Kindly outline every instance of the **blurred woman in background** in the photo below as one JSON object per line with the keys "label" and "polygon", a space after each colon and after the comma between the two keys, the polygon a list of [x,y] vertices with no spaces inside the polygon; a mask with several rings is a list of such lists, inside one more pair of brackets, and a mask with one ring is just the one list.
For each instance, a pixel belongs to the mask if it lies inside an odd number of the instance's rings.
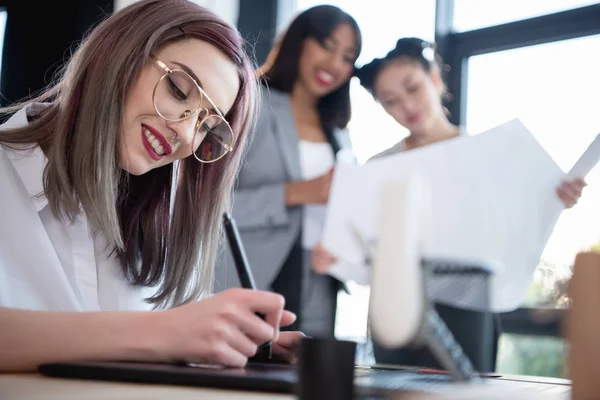
{"label": "blurred woman in background", "polygon": [[[307,334],[315,336],[332,336],[334,331],[336,301],[340,283],[331,277],[315,273],[311,267],[315,258],[319,261],[319,250],[313,250],[320,237],[336,153],[343,147],[349,146],[349,138],[345,130],[350,118],[349,82],[361,49],[361,35],[358,25],[351,16],[334,6],[324,5],[310,8],[297,16],[274,47],[260,71],[263,81],[263,101],[254,136],[238,180],[233,209],[258,287],[262,289],[270,289],[285,296],[286,308],[299,315],[293,328],[299,325]],[[227,256],[226,266],[217,272],[216,286],[224,288],[238,285],[232,260]]]}
{"label": "blurred woman in background", "polygon": [[[378,158],[418,148],[466,134],[461,128],[451,123],[442,101],[448,93],[442,77],[443,63],[433,44],[418,38],[402,38],[397,41],[395,48],[382,58],[373,60],[356,71],[362,86],[366,88],[382,106],[387,113],[410,132],[407,137],[392,147],[373,157]],[[435,306],[437,310],[473,362],[475,368],[479,371],[494,371],[496,351],[500,328],[497,318],[493,313],[469,310],[452,306],[450,301],[446,301],[454,295],[455,290],[448,288],[448,293],[436,293],[433,298],[442,297],[444,301],[438,301]],[[387,350],[374,342],[374,356],[378,363],[392,364],[419,365],[440,368],[438,362],[427,349],[413,350]],[[566,207],[570,208],[577,202],[585,185],[582,179],[575,179],[562,183],[557,189],[557,194]]]}

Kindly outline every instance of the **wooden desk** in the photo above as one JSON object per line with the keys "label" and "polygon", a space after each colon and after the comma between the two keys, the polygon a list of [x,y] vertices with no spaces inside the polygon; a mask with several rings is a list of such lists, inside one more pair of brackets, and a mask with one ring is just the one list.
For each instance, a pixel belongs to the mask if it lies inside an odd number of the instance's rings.
{"label": "wooden desk", "polygon": [[[78,380],[51,378],[35,374],[0,374],[0,400],[108,400],[112,399],[127,400],[161,400],[166,399],[189,400],[296,400],[295,395],[289,395],[222,390],[203,388],[178,386]],[[483,399],[538,400],[570,400],[571,386],[560,382],[543,382],[544,378],[514,376],[506,380],[513,380],[526,384],[514,388],[500,391],[496,388],[467,386],[459,384],[446,395],[413,394],[403,393],[391,397],[392,400],[446,400],[450,399],[475,400]]]}
{"label": "wooden desk", "polygon": [[0,374],[0,399],[5,400],[107,400],[111,399],[134,400],[162,400],[167,399],[188,400],[257,400],[261,399],[274,400],[289,400],[296,398],[291,395],[285,395],[264,393],[233,391],[191,387],[163,385],[137,384],[129,383],[74,380],[45,377],[37,374]]}

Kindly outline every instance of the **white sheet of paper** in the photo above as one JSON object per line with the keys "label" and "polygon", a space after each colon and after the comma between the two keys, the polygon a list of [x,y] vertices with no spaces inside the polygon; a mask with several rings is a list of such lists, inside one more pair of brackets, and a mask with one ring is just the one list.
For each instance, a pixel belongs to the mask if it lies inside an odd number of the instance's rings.
{"label": "white sheet of paper", "polygon": [[600,133],[591,143],[571,169],[568,174],[573,177],[579,177],[584,178],[598,162],[600,159]]}
{"label": "white sheet of paper", "polygon": [[[516,119],[474,136],[463,136],[421,148],[375,160],[363,165],[341,165],[336,168],[328,208],[323,243],[340,261],[330,269],[330,274],[342,280],[353,280],[362,284],[369,284],[369,273],[364,260],[364,251],[348,227],[352,224],[369,240],[376,240],[374,222],[378,220],[378,207],[381,182],[417,172],[429,180],[432,190],[431,218],[433,231],[424,251],[424,257],[441,257],[494,260],[504,267],[492,280],[491,309],[497,312],[513,310],[521,305],[532,281],[533,274],[554,225],[563,208],[554,190],[566,176],[521,122]],[[434,297],[444,303],[470,307],[452,298],[446,298]],[[480,305],[471,305],[475,310]]]}

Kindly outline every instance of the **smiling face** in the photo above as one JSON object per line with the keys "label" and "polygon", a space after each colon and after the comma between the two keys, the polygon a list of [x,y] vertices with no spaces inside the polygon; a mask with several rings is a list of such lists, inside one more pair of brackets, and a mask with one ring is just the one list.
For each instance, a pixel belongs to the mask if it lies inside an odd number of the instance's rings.
{"label": "smiling face", "polygon": [[328,38],[321,42],[314,38],[305,38],[298,66],[298,83],[303,85],[307,91],[316,97],[322,97],[334,91],[347,82],[351,75],[357,55],[357,37],[350,24],[345,23],[337,27]]}
{"label": "smiling face", "polygon": [[[207,99],[203,99],[200,110],[195,112],[187,118],[179,121],[167,121],[157,114],[153,101],[153,93],[157,83],[165,72],[153,59],[149,59],[126,97],[123,119],[123,138],[120,150],[120,167],[134,175],[141,175],[151,170],[190,156],[203,138],[196,138],[198,121],[206,115],[201,109],[208,109],[213,115],[218,113]],[[211,44],[195,39],[189,39],[167,45],[153,55],[169,68],[185,70],[200,86],[218,109],[226,114],[234,104],[240,85],[237,68],[228,57]]]}
{"label": "smiling face", "polygon": [[445,118],[441,98],[444,88],[441,77],[435,67],[428,73],[417,61],[402,57],[385,64],[377,74],[374,84],[374,94],[385,110],[390,115],[400,124],[412,132],[425,132],[437,123],[441,118]]}

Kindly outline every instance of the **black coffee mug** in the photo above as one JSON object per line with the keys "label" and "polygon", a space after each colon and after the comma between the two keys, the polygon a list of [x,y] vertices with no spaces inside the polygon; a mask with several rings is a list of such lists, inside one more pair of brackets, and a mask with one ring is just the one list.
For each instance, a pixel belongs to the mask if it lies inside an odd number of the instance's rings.
{"label": "black coffee mug", "polygon": [[318,339],[308,338],[301,341],[299,348],[298,371],[298,381],[297,393],[300,400],[352,400],[354,391],[354,369],[356,346],[356,342],[331,339]]}

